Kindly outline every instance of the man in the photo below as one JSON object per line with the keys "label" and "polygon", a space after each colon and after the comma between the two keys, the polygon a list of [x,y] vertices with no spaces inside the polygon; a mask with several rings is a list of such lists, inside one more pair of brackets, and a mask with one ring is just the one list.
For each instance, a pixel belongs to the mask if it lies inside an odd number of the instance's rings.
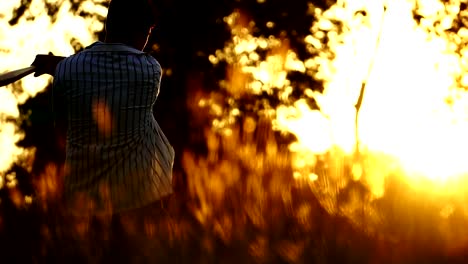
{"label": "man", "polygon": [[[78,217],[82,216],[99,215],[110,216],[118,221],[134,217],[136,227],[141,229],[142,219],[150,210],[160,207],[160,200],[172,193],[172,168],[174,160],[174,151],[155,119],[152,110],[159,92],[161,76],[161,68],[156,59],[143,51],[146,46],[154,24],[153,9],[147,0],[112,0],[109,5],[108,14],[106,21],[106,38],[104,42],[98,41],[76,54],[66,58],[59,62],[55,70],[53,88],[54,111],[57,115],[57,127],[66,126],[66,157],[63,195],[65,207],[69,213]],[[39,68],[37,75],[49,72],[54,59],[38,56],[33,64]]]}
{"label": "man", "polygon": [[161,67],[155,59],[142,51],[146,46],[154,22],[146,1],[114,0],[110,2],[106,26],[106,38],[104,42],[96,42],[81,52],[65,59],[58,64],[55,74],[53,89],[56,101],[65,103],[68,116],[66,158],[67,171],[64,181],[64,196],[68,203],[88,201],[85,208],[82,203],[74,206],[72,210],[90,210],[99,213],[114,213],[148,205],[172,192],[171,175],[174,156],[172,148],[153,117],[152,109],[159,92],[161,76]]}

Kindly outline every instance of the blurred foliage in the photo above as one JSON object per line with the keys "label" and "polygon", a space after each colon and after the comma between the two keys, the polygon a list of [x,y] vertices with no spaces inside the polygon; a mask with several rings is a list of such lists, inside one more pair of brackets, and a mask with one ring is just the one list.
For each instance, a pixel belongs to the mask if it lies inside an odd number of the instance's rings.
{"label": "blurred foliage", "polygon": [[430,34],[434,36],[440,36],[445,38],[450,41],[451,45],[447,49],[448,54],[453,54],[459,62],[460,67],[460,71],[456,72],[457,86],[456,88],[468,89],[468,83],[466,75],[462,68],[466,66],[466,62],[468,58],[468,1],[464,0],[448,0],[438,1],[428,8],[424,8],[421,4],[421,0],[414,1],[413,16],[417,24],[426,30]]}
{"label": "blurred foliage", "polygon": [[[185,172],[182,168],[181,159],[183,152],[189,150],[202,155],[207,151],[206,140],[202,129],[211,126],[207,115],[199,120],[193,113],[193,96],[202,91],[207,93],[221,90],[219,82],[226,78],[227,64],[215,66],[208,60],[208,56],[223,48],[232,36],[224,18],[239,9],[249,17],[249,23],[254,23],[253,35],[266,37],[275,36],[290,40],[292,49],[296,50],[300,59],[309,56],[304,46],[304,38],[310,31],[310,26],[314,18],[308,12],[311,5],[321,8],[328,8],[334,1],[295,1],[286,4],[279,0],[261,1],[244,0],[236,1],[181,1],[163,0],[156,3],[159,7],[157,26],[150,40],[149,51],[158,59],[164,70],[161,93],[155,108],[155,116],[178,153],[174,169],[177,193],[184,198],[186,190]],[[37,245],[41,240],[41,222],[48,206],[37,202],[36,198],[55,185],[58,179],[49,179],[49,175],[57,175],[57,169],[64,163],[64,136],[54,132],[50,109],[50,86],[47,89],[20,106],[20,112],[24,119],[17,120],[19,128],[26,134],[19,146],[35,150],[34,160],[21,161],[11,169],[10,174],[14,175],[15,185],[1,190],[1,213],[0,230],[5,236],[0,242],[2,247],[12,249],[5,258],[11,257],[16,260],[32,260],[41,248]],[[28,16],[27,11],[31,6],[33,0],[22,0],[21,4],[14,12],[14,16],[8,23],[15,26],[21,18],[34,19]],[[82,7],[87,2],[72,0],[70,12],[80,16],[91,16],[102,21],[106,18],[85,12]],[[54,22],[59,6],[68,0],[54,1],[44,0],[48,14]],[[296,74],[291,74],[291,79],[304,82],[310,82],[310,78]],[[77,52],[84,47],[84,43],[71,43]],[[272,96],[263,93],[264,100],[275,100]],[[46,202],[53,203],[54,196],[46,198]],[[33,197],[33,203],[26,202],[25,197]],[[103,41],[104,32],[100,32],[97,37]],[[274,22],[275,27],[267,27],[267,22]],[[93,1],[101,5],[106,5],[106,1]],[[186,207],[183,198],[178,206]],[[13,237],[18,240],[17,244],[12,242]],[[22,254],[24,250],[33,255]]]}

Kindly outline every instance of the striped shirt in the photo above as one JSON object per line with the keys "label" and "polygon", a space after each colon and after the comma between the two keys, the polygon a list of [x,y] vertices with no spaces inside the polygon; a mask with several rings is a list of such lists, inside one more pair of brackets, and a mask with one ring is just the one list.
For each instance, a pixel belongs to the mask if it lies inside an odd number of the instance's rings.
{"label": "striped shirt", "polygon": [[55,100],[64,100],[67,123],[66,158],[64,185],[64,196],[66,204],[76,213],[94,212],[114,212],[141,207],[172,193],[172,168],[174,160],[174,151],[155,119],[152,110],[159,92],[161,76],[161,68],[157,60],[148,54],[123,44],[113,44],[97,42],[80,52],[65,59],[58,64],[55,72],[53,88]]}

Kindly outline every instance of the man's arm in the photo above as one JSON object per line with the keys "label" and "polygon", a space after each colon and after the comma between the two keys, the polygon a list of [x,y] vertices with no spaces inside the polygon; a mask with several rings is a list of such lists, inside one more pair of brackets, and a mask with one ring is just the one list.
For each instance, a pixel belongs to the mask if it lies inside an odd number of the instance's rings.
{"label": "man's arm", "polygon": [[47,54],[49,55],[42,54],[36,55],[36,57],[31,66],[35,66],[36,68],[34,76],[36,77],[41,75],[44,74],[48,74],[54,76],[56,65],[66,57],[56,56],[55,56],[51,53]]}

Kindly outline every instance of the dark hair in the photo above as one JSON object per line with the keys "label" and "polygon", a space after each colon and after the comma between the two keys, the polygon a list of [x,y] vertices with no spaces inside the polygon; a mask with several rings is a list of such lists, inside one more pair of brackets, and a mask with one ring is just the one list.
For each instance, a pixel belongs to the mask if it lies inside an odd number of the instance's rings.
{"label": "dark hair", "polygon": [[155,18],[150,7],[148,0],[111,0],[108,9],[108,14],[106,20],[106,30],[107,34],[127,36],[137,33],[147,33],[150,27],[154,26],[155,22]]}

